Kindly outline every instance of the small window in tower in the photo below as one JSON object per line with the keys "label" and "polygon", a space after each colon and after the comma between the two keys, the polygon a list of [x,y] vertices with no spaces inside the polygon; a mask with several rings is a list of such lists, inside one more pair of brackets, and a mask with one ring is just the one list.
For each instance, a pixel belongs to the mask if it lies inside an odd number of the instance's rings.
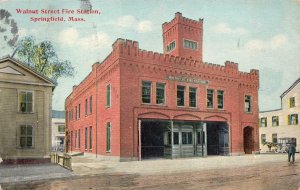
{"label": "small window in tower", "polygon": [[197,50],[198,48],[198,43],[194,41],[184,39],[184,48],[189,48],[190,49]]}
{"label": "small window in tower", "polygon": [[245,95],[245,101],[244,99],[245,103],[244,101],[245,105],[245,111],[246,113],[250,113],[252,110],[252,99],[250,95]]}
{"label": "small window in tower", "polygon": [[176,44],[174,40],[173,42],[172,42],[168,45],[167,46],[167,52],[170,52],[174,50],[176,46]]}

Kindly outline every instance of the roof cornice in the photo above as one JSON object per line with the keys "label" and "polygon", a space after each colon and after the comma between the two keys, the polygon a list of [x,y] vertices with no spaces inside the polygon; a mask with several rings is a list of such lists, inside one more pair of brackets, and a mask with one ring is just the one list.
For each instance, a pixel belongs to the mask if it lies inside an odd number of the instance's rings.
{"label": "roof cornice", "polygon": [[281,99],[289,92],[300,82],[300,76],[286,91],[282,93],[280,97],[281,97]]}
{"label": "roof cornice", "polygon": [[18,60],[17,60],[13,58],[8,55],[7,56],[0,58],[0,63],[5,61],[9,61],[17,65],[33,74],[43,80],[51,84],[49,85],[54,87],[53,88],[55,88],[56,85],[57,87],[57,82],[56,82],[42,74],[38,72],[32,68],[26,65]]}

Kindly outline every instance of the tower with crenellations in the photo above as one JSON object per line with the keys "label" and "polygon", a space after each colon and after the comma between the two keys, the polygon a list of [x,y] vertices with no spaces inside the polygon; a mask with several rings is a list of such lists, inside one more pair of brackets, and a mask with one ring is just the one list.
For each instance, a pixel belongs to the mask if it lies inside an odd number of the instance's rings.
{"label": "tower with crenellations", "polygon": [[169,22],[165,22],[162,26],[163,34],[163,44],[164,54],[168,54],[185,58],[189,58],[202,61],[203,54],[202,53],[203,31],[203,19],[199,19],[199,21],[193,20],[182,16],[181,12],[177,12],[174,19]]}

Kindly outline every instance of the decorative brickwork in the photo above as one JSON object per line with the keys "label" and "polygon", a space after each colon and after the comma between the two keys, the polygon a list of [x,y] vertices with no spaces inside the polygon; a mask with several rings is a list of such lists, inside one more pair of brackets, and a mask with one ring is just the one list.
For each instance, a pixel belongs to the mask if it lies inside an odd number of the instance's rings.
{"label": "decorative brickwork", "polygon": [[[67,118],[67,127],[69,138],[69,151],[91,152],[100,156],[104,156],[123,159],[136,160],[139,156],[139,137],[138,126],[139,120],[144,119],[175,121],[197,121],[205,122],[214,121],[225,122],[229,125],[230,153],[241,154],[245,152],[244,133],[244,128],[249,127],[253,133],[251,139],[252,152],[259,150],[257,125],[258,115],[258,100],[259,74],[258,70],[252,70],[248,73],[239,71],[237,63],[226,61],[225,66],[202,62],[202,28],[203,20],[196,21],[182,17],[181,13],[176,13],[174,18],[171,22],[163,24],[164,38],[164,49],[171,40],[167,36],[168,31],[175,29],[173,35],[178,35],[176,40],[181,40],[187,36],[186,31],[176,32],[176,28],[183,23],[189,25],[190,29],[196,30],[189,39],[198,42],[198,50],[179,50],[175,53],[167,53],[166,49],[164,54],[139,49],[139,42],[122,39],[117,39],[112,46],[112,51],[101,64],[95,63],[90,74],[77,86],[73,88],[73,92],[67,98],[65,104],[66,111],[75,113],[74,108],[80,104],[82,109],[86,99],[93,95],[93,113],[85,116],[83,110],[79,120]],[[188,107],[189,91],[185,91],[184,106],[177,107],[176,89],[177,85],[197,88],[196,107]],[[142,81],[151,81],[152,86],[150,103],[142,104]],[[84,150],[84,128],[92,126],[93,132],[92,140],[93,144],[91,150]],[[156,83],[165,83],[165,101],[163,105],[156,104]],[[111,122],[110,152],[106,152],[106,122]],[[208,88],[214,90],[213,107],[208,109],[206,93]],[[224,109],[218,109],[217,89],[224,91]],[[109,83],[111,87],[111,108],[106,108],[106,87]],[[251,96],[251,112],[245,112],[245,95]],[[76,146],[76,139],[75,134],[80,130],[80,147]],[[177,77],[177,80],[170,80],[170,76]],[[208,81],[203,83],[198,81]]]}

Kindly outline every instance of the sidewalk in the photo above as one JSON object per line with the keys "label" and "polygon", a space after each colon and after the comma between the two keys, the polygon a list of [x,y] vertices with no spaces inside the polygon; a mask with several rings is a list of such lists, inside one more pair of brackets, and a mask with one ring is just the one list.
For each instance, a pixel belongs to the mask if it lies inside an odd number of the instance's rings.
{"label": "sidewalk", "polygon": [[[192,158],[172,159],[174,160],[166,159],[149,160],[139,161],[126,162],[106,161],[102,161],[98,159],[93,156],[87,155],[75,157],[72,158],[72,167],[75,175],[91,175],[107,173],[112,173],[119,174],[123,173],[128,174],[138,174],[142,175],[149,174],[163,174],[181,172],[188,172],[206,170],[215,169],[234,168],[248,166],[252,166],[260,164],[276,164],[276,162],[287,162],[287,154],[262,154],[258,155],[232,156],[211,156],[203,158]],[[298,156],[296,154],[296,159]]]}
{"label": "sidewalk", "polygon": [[[31,181],[79,176],[103,174],[119,175],[126,174],[137,174],[141,175],[154,174],[164,174],[186,172],[202,171],[207,170],[215,169],[236,168],[248,166],[253,166],[261,164],[268,164],[276,166],[276,162],[287,162],[287,154],[261,154],[259,155],[231,156],[211,156],[203,158],[197,158],[167,159],[162,159],[138,161],[125,162],[109,161],[105,161],[98,159],[93,155],[76,156],[72,158],[72,164],[73,172],[70,171],[58,165],[50,164],[28,165],[0,165],[0,183],[7,183]],[[300,161],[300,158],[298,161],[298,155],[296,155],[296,162]]]}
{"label": "sidewalk", "polygon": [[40,180],[47,179],[61,178],[73,176],[72,172],[58,165],[50,164],[29,164],[27,165],[0,165],[0,184],[3,183],[21,182],[26,181]]}

